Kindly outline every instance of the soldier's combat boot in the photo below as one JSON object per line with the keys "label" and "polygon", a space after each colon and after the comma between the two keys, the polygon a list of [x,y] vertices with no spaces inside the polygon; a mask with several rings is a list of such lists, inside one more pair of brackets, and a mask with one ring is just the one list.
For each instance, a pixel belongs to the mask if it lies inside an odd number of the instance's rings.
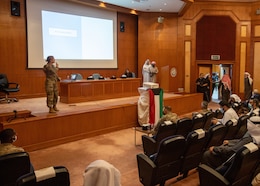
{"label": "soldier's combat boot", "polygon": [[49,113],[55,113],[57,112],[53,109],[55,108],[50,107],[49,109]]}
{"label": "soldier's combat boot", "polygon": [[60,110],[56,107],[56,104],[53,108],[56,112]]}

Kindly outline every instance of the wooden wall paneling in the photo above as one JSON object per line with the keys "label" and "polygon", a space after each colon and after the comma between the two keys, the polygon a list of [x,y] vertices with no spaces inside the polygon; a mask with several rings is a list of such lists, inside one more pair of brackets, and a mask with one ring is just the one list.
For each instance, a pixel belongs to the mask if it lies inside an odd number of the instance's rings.
{"label": "wooden wall paneling", "polygon": [[114,83],[113,81],[114,87],[114,94],[121,95],[123,95],[123,82],[121,81],[115,81]]}
{"label": "wooden wall paneling", "polygon": [[[20,4],[21,16],[19,17],[10,15],[10,0],[0,0],[0,45],[1,61],[3,61],[0,65],[1,72],[7,74],[10,81],[19,82],[21,89],[15,96],[19,98],[23,98],[40,97],[45,96],[44,84],[45,78],[42,69],[27,69],[26,36],[26,30],[25,5],[24,0],[15,0],[21,3]],[[118,13],[118,20],[124,19],[123,20],[126,26],[126,32],[122,34],[118,32],[118,69],[59,69],[59,75],[62,79],[66,79],[67,75],[73,73],[81,73],[85,78],[97,71],[105,77],[110,77],[113,75],[120,77],[127,67],[137,75],[137,16],[123,13]],[[125,46],[121,48],[121,44],[125,44]]]}
{"label": "wooden wall paneling", "polygon": [[112,95],[116,93],[116,84],[115,86],[113,82],[109,82],[111,83],[105,83],[104,86],[104,94],[111,95],[112,93]]}
{"label": "wooden wall paneling", "polygon": [[128,78],[126,79],[104,80],[89,80],[67,81],[62,81],[60,84],[60,101],[64,103],[72,103],[88,101],[101,100],[115,98],[126,97],[131,96],[135,96],[139,95],[138,92],[138,87],[140,87],[141,82],[141,78]]}
{"label": "wooden wall paneling", "polygon": [[123,32],[118,32],[118,61],[120,62],[118,65],[119,70],[116,76],[119,77],[123,74],[126,68],[129,68],[130,71],[135,72],[136,76],[138,76],[138,67],[137,63],[138,55],[137,43],[138,43],[137,39],[138,35],[137,19],[138,19],[137,15],[131,15],[123,13],[118,13],[118,30],[120,29],[119,28],[120,22],[124,22],[125,27],[125,31]]}
{"label": "wooden wall paneling", "polygon": [[98,83],[94,83],[93,86],[93,92],[95,93],[93,93],[95,97],[102,97],[104,94],[104,84],[101,82],[96,82]]}
{"label": "wooden wall paneling", "polygon": [[173,112],[174,112],[178,115],[182,115],[186,113],[193,112],[201,109],[201,103],[203,99],[203,95],[200,93],[194,93],[192,94],[179,94],[181,95],[181,99],[177,97],[172,99],[164,99],[164,105],[168,105],[172,107]]}
{"label": "wooden wall paneling", "polygon": [[164,81],[161,81],[160,85],[160,89],[161,87],[164,91],[165,92],[170,92],[171,88],[170,87],[170,66],[169,65],[161,67],[160,71],[161,73],[161,79]]}
{"label": "wooden wall paneling", "polygon": [[[177,14],[169,13],[141,13],[138,17],[138,69],[140,69],[139,73],[139,77],[142,75],[141,72],[142,67],[146,59],[150,59],[152,61],[156,61],[159,72],[157,76],[157,80],[159,84],[164,81],[161,77],[161,73],[160,71],[161,67],[169,65],[175,66],[179,66],[181,62],[177,61],[177,51],[178,45],[177,47],[178,29],[178,19]],[[164,17],[164,23],[158,23],[157,20],[159,16]]]}
{"label": "wooden wall paneling", "polygon": [[70,89],[70,96],[73,97],[77,97],[82,95],[82,88],[80,87],[83,87],[79,84],[73,84],[71,85],[69,91]]}
{"label": "wooden wall paneling", "polygon": [[[211,3],[199,2],[195,2],[190,8],[182,18],[183,22],[187,24],[191,22],[192,28],[196,28],[196,24],[201,17],[205,15],[210,16],[229,16],[236,24],[236,42],[235,46],[236,50],[235,55],[235,60],[229,61],[216,61],[216,62],[209,60],[202,63],[209,64],[233,64],[233,73],[234,71],[232,82],[233,91],[237,93],[239,92],[239,85],[240,73],[239,69],[240,57],[239,44],[240,46],[241,38],[240,34],[241,24],[250,22],[250,15],[243,14],[247,11],[250,12],[251,10],[251,3],[231,3],[219,2]],[[196,61],[194,51],[196,51],[196,48],[193,43],[192,50],[191,69],[195,68],[196,69],[198,64],[203,61]],[[196,43],[196,32],[192,32],[191,41]],[[197,78],[196,73],[191,73],[191,80]],[[196,92],[196,86],[191,83],[191,90]],[[247,60],[251,59],[247,54]]]}
{"label": "wooden wall paneling", "polygon": [[254,68],[253,75],[252,77],[254,81],[253,84],[253,88],[256,89],[260,90],[260,80],[259,76],[260,68],[260,58],[259,54],[260,46],[260,41],[256,41],[255,43],[254,41],[254,54],[253,58],[254,62]]}
{"label": "wooden wall paneling", "polygon": [[48,147],[93,136],[135,126],[137,125],[137,108],[136,104],[128,104],[122,107],[118,106],[119,107],[110,107],[99,109],[94,110],[90,112],[82,113],[75,113],[71,115],[61,115],[57,117],[49,117],[41,116],[37,117],[29,118],[25,120],[21,119],[17,119],[10,123],[2,122],[3,128],[13,128],[19,135],[19,139],[14,145],[22,146],[26,151],[31,151]]}
{"label": "wooden wall paneling", "polygon": [[[11,122],[4,121],[0,122],[0,128],[12,128],[19,134],[19,140],[15,141],[15,145],[23,147],[27,151],[31,151],[49,147],[69,142],[102,134],[136,126],[138,125],[137,110],[137,100],[136,102],[119,105],[108,104],[104,105],[99,105],[85,111],[77,110],[77,107],[71,111],[65,112],[60,112],[54,115],[47,114],[29,117],[25,119],[21,118],[16,119]],[[164,104],[172,106],[174,112],[175,112],[179,115],[189,112],[193,112],[199,110],[202,99],[202,94],[194,93],[196,94],[186,94],[164,99]]]}
{"label": "wooden wall paneling", "polygon": [[81,85],[82,95],[84,97],[94,96],[93,88],[93,84],[89,83],[84,84],[82,87]]}
{"label": "wooden wall paneling", "polygon": [[[243,76],[246,70],[245,71],[246,67],[246,52],[247,44],[245,42],[241,42],[240,49],[240,73],[241,75],[239,79],[239,93],[244,93],[244,76]],[[243,98],[244,98],[244,96],[240,97]]]}
{"label": "wooden wall paneling", "polygon": [[[195,41],[194,31],[196,19],[195,18],[203,12],[208,15],[224,15],[231,14],[239,21],[255,21],[259,20],[259,16],[254,13],[259,7],[259,2],[249,3],[201,2],[196,0],[185,13],[182,18],[174,14],[140,13],[138,20],[136,15],[131,15],[123,13],[118,13],[118,23],[124,20],[126,28],[125,32],[118,32],[118,69],[60,69],[59,74],[64,80],[68,73],[77,72],[82,73],[85,78],[89,75],[95,72],[99,72],[107,78],[115,74],[118,78],[122,74],[127,66],[131,70],[135,72],[137,76],[141,77],[141,70],[144,62],[148,57],[158,62],[158,66],[175,65],[183,75],[184,71],[184,25],[189,23],[192,29],[190,38],[191,42]],[[24,98],[45,96],[44,85],[44,75],[41,69],[26,69],[26,43],[25,10],[24,0],[18,0],[21,4],[21,17],[10,16],[10,0],[0,0],[0,27],[0,50],[3,63],[0,64],[1,71],[9,75],[9,79],[15,82],[19,81],[21,86],[21,91],[17,93],[17,98]],[[184,76],[176,78],[177,87],[184,87]],[[253,71],[253,59],[247,56],[246,64],[251,66],[249,70]],[[166,18],[162,26],[157,23],[157,17],[160,15]],[[195,67],[195,60],[193,44],[192,45],[192,51],[191,68]],[[247,45],[249,49],[247,49],[247,54],[252,56],[254,49],[254,45]],[[236,51],[236,59],[239,59],[239,53]],[[239,65],[235,71],[235,73],[239,73]],[[159,73],[158,80],[162,82],[161,78]],[[196,78],[191,74],[190,79]],[[236,38],[238,43],[240,43],[239,38]],[[195,88],[191,86],[191,90],[195,90]],[[16,74],[22,75],[19,78]],[[233,83],[237,86],[240,83]]]}

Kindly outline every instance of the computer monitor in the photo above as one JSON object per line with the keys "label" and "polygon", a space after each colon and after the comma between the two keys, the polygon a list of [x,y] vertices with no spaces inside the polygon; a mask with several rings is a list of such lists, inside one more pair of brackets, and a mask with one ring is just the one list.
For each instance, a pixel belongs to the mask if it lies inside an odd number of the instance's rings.
{"label": "computer monitor", "polygon": [[76,80],[77,78],[77,74],[71,74],[71,80]]}

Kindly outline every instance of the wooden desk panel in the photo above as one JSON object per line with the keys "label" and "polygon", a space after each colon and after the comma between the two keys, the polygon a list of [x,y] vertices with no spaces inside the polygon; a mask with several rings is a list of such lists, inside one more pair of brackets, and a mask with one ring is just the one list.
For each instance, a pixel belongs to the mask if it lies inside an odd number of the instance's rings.
{"label": "wooden desk panel", "polygon": [[89,101],[98,100],[102,100],[107,99],[124,97],[133,96],[137,96],[139,95],[138,91],[138,87],[142,86],[141,85],[141,78],[126,78],[128,79],[100,80],[83,80],[69,81],[65,80],[60,82],[60,101],[64,103],[73,103]]}

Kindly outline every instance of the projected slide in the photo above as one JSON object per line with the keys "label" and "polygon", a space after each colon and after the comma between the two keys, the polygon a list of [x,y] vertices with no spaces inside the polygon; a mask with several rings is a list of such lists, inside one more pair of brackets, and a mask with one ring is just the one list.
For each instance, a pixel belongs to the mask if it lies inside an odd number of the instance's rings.
{"label": "projected slide", "polygon": [[73,1],[51,0],[26,0],[27,52],[28,61],[27,66],[29,68],[42,68],[46,63],[46,56],[53,55],[59,65],[59,68],[76,69],[82,68],[83,69],[113,69],[118,68],[117,59],[117,12],[80,4]]}
{"label": "projected slide", "polygon": [[55,56],[56,59],[65,59],[82,60],[111,60],[114,58],[113,33],[113,20],[104,19],[81,16],[76,15],[53,12],[47,11],[42,11],[42,29],[43,51],[44,58],[51,54]]}

